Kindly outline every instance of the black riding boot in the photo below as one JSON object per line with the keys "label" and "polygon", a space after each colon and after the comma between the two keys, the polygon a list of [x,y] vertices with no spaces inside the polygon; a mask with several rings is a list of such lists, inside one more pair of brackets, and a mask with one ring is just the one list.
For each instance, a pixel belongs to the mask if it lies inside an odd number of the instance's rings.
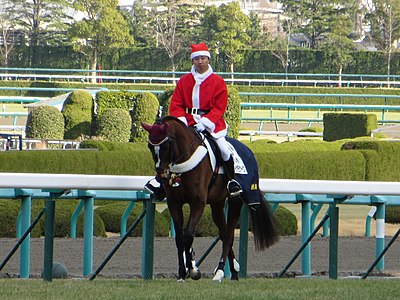
{"label": "black riding boot", "polygon": [[155,186],[154,182],[155,180],[156,179],[151,179],[153,180],[148,181],[144,187],[151,195],[150,194],[150,199],[153,200],[158,201],[162,201],[165,199],[166,195],[166,194],[162,185],[160,183],[159,186]]}
{"label": "black riding boot", "polygon": [[230,196],[231,197],[235,197],[239,196],[242,192],[242,188],[240,184],[233,178],[235,178],[234,163],[232,155],[228,160],[224,162],[226,173],[227,171],[228,180],[227,189]]}

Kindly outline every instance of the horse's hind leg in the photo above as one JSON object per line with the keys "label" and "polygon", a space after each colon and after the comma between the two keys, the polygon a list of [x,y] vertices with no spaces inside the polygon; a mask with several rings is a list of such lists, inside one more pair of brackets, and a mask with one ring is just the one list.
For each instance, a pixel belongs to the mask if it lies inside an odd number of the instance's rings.
{"label": "horse's hind leg", "polygon": [[[234,280],[238,280],[239,264],[235,258],[233,250],[234,232],[240,216],[240,212],[242,204],[242,201],[229,201],[228,214],[228,221],[229,222],[225,223],[224,211],[217,210],[213,214],[213,218],[217,225],[220,231],[220,237],[223,243],[223,247],[221,257],[213,279],[215,281],[221,281],[224,276],[224,269],[227,257],[228,257],[230,264],[230,268],[232,276],[231,279]],[[222,218],[221,215],[221,211],[222,211]]]}
{"label": "horse's hind leg", "polygon": [[233,249],[231,247],[231,250],[228,255],[228,259],[230,268],[231,276],[231,280],[239,280],[239,272],[240,268],[239,263],[235,257]]}

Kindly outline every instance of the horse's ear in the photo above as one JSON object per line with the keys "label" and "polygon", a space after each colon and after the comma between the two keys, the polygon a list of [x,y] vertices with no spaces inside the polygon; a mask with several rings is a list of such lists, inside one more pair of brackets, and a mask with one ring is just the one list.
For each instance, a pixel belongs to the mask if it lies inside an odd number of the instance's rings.
{"label": "horse's ear", "polygon": [[167,123],[163,123],[160,128],[161,132],[166,133],[167,133],[168,128],[169,130],[170,125]]}
{"label": "horse's ear", "polygon": [[141,122],[141,126],[147,131],[150,132],[153,126],[145,123],[143,122]]}

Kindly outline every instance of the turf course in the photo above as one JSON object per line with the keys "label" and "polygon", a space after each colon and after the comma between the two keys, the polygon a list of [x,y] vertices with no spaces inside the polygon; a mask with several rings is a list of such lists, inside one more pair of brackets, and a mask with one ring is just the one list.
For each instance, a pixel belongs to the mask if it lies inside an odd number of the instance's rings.
{"label": "turf course", "polygon": [[331,280],[323,278],[295,279],[291,278],[281,279],[243,279],[238,282],[225,281],[216,284],[209,279],[202,279],[198,281],[188,280],[184,283],[179,283],[172,279],[159,279],[147,281],[140,279],[101,279],[90,281],[84,279],[80,280],[66,279],[53,280],[52,282],[45,282],[40,279],[30,279],[26,280],[16,279],[0,279],[0,299],[77,299],[185,299],[294,299],[299,300],[322,299],[326,300],[349,299],[400,299],[399,279],[347,279]]}

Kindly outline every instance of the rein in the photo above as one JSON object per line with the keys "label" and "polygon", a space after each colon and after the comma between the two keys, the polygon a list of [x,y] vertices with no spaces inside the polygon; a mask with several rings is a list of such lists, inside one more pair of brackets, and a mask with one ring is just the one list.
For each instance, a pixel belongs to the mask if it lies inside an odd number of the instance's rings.
{"label": "rein", "polygon": [[189,159],[181,163],[177,163],[187,152],[181,153],[175,160],[173,157],[174,147],[176,147],[176,143],[175,139],[170,136],[165,137],[161,142],[154,146],[158,147],[166,142],[170,143],[169,144],[169,160],[168,171],[181,174],[190,171],[196,167],[203,159],[207,155],[208,149],[204,143],[205,135],[195,132],[197,133],[188,146],[191,147],[195,143],[197,138],[201,139],[201,143],[192,154]]}

